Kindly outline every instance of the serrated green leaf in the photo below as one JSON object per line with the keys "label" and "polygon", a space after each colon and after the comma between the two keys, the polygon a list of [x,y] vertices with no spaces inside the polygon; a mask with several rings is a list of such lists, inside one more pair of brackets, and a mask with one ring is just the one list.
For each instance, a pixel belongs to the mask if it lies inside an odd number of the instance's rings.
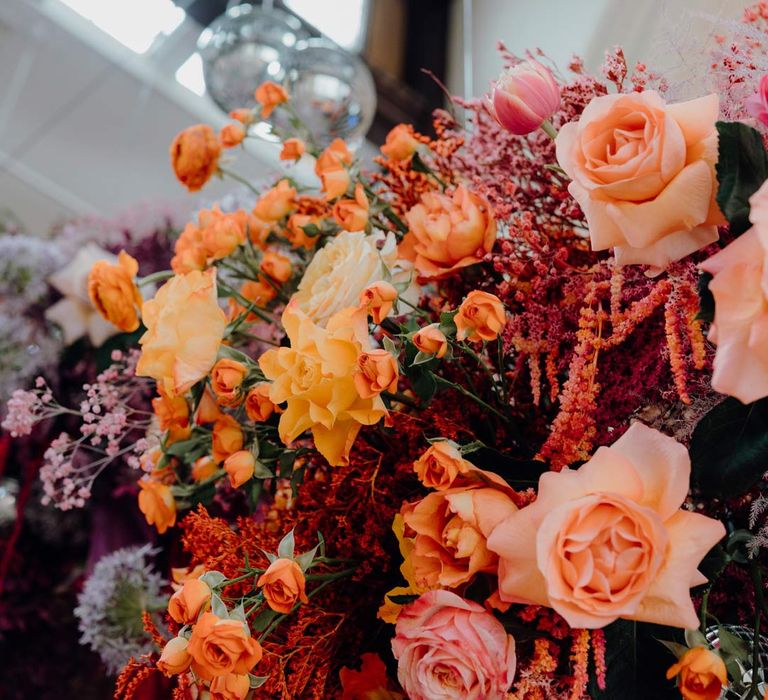
{"label": "serrated green leaf", "polygon": [[410,365],[413,366],[427,363],[433,359],[435,359],[435,355],[432,353],[427,353],[422,351],[418,351]]}
{"label": "serrated green leaf", "polygon": [[719,206],[729,223],[731,232],[738,235],[750,228],[749,216],[750,208],[749,199],[768,177],[768,156],[764,147],[762,137],[758,131],[740,122],[725,122],[717,121],[716,126],[719,134],[718,155],[716,169],[719,186],[716,199]]}
{"label": "serrated green leaf", "polygon": [[690,449],[692,468],[692,483],[707,497],[729,498],[745,492],[757,482],[768,467],[768,398],[746,405],[734,398],[729,397],[709,411],[699,422],[693,432]]}

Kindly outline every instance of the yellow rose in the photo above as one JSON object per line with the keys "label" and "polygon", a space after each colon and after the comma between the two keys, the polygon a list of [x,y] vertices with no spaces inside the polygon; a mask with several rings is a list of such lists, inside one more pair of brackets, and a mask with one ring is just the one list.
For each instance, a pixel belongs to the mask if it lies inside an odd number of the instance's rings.
{"label": "yellow rose", "polygon": [[315,255],[305,272],[291,300],[318,325],[325,325],[330,317],[342,309],[358,305],[361,293],[370,286],[385,279],[387,270],[394,266],[397,254],[394,239],[387,239],[382,249],[378,249],[376,236],[368,236],[361,232],[342,232]]}
{"label": "yellow rose", "polygon": [[305,431],[311,429],[316,447],[332,466],[348,464],[349,451],[362,425],[373,425],[388,413],[379,395],[362,398],[357,391],[354,377],[358,371],[358,356],[370,348],[365,310],[350,308],[330,317],[326,329],[316,325],[294,300],[283,311],[282,322],[292,346],[268,350],[258,361],[266,379],[272,380],[270,398],[274,404],[288,403],[279,421],[279,435],[284,444],[289,444]]}
{"label": "yellow rose", "polygon": [[184,393],[208,374],[215,362],[226,325],[226,316],[218,305],[215,278],[215,268],[205,272],[195,271],[173,277],[159,289],[155,297],[143,305],[142,314],[147,330],[140,340],[143,350],[135,371],[138,376],[148,376],[154,378],[169,398]]}

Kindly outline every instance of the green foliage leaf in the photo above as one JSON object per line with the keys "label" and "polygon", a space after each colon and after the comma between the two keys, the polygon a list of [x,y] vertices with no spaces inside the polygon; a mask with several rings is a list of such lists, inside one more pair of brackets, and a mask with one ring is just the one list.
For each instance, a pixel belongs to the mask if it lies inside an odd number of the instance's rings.
{"label": "green foliage leaf", "polygon": [[229,615],[228,611],[224,603],[220,597],[216,594],[212,594],[211,599],[211,611],[217,616],[224,619],[228,619]]}
{"label": "green foliage leaf", "polygon": [[718,627],[719,648],[722,655],[734,658],[744,659],[748,659],[751,654],[751,650],[748,644],[742,639],[728,631],[724,626],[720,625]]}
{"label": "green foliage leaf", "polygon": [[716,199],[719,206],[729,223],[731,232],[738,235],[750,228],[749,215],[750,208],[749,199],[768,177],[768,158],[760,132],[740,122],[716,122],[719,138],[719,155],[716,169],[719,186]]}
{"label": "green foliage leaf", "polygon": [[261,632],[265,630],[279,614],[275,611],[269,608],[265,608],[252,620],[250,625],[252,630],[255,632]]}
{"label": "green foliage leaf", "polygon": [[220,572],[213,570],[207,572],[201,576],[200,575],[200,580],[206,583],[211,588],[215,588],[219,585],[226,580],[226,576]]}
{"label": "green foliage leaf", "polygon": [[293,559],[295,548],[295,538],[293,529],[283,537],[278,546],[277,552],[279,557],[284,558]]}
{"label": "green foliage leaf", "polygon": [[387,595],[386,597],[393,603],[399,605],[407,605],[418,599],[419,595],[405,594],[400,595]]}
{"label": "green foliage leaf", "polygon": [[688,647],[686,645],[675,642],[664,640],[658,640],[661,644],[665,646],[678,660],[688,651]]}
{"label": "green foliage leaf", "polygon": [[269,676],[256,676],[249,673],[248,676],[250,689],[255,689],[261,687],[269,678]]}
{"label": "green foliage leaf", "polygon": [[730,397],[711,410],[700,420],[693,432],[690,449],[693,484],[707,497],[729,498],[745,492],[757,482],[768,467],[768,398],[746,405],[734,398]]}

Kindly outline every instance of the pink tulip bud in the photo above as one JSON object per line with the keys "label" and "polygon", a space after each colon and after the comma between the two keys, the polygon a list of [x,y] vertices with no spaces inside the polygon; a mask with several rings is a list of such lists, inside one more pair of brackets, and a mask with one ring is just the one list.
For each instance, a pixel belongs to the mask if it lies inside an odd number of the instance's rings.
{"label": "pink tulip bud", "polygon": [[558,109],[560,102],[560,89],[550,71],[537,61],[530,59],[505,70],[493,86],[491,95],[487,102],[488,109],[501,126],[516,135],[525,135],[538,129]]}

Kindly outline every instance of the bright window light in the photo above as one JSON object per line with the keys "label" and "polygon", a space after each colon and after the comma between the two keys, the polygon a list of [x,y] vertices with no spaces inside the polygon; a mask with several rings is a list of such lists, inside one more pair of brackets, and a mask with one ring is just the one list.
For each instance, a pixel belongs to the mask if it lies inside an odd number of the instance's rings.
{"label": "bright window light", "polygon": [[201,96],[205,94],[206,90],[204,78],[202,57],[197,53],[193,53],[178,69],[175,74],[175,79],[182,85],[196,94]]}
{"label": "bright window light", "polygon": [[64,4],[88,20],[128,48],[139,54],[146,53],[158,36],[171,34],[183,21],[186,13],[170,0],[59,0]]}
{"label": "bright window light", "polygon": [[285,0],[286,6],[340,46],[349,50],[360,50],[365,28],[364,24],[366,17],[366,0],[334,0],[333,11],[329,13],[329,8],[327,3],[314,0]]}

